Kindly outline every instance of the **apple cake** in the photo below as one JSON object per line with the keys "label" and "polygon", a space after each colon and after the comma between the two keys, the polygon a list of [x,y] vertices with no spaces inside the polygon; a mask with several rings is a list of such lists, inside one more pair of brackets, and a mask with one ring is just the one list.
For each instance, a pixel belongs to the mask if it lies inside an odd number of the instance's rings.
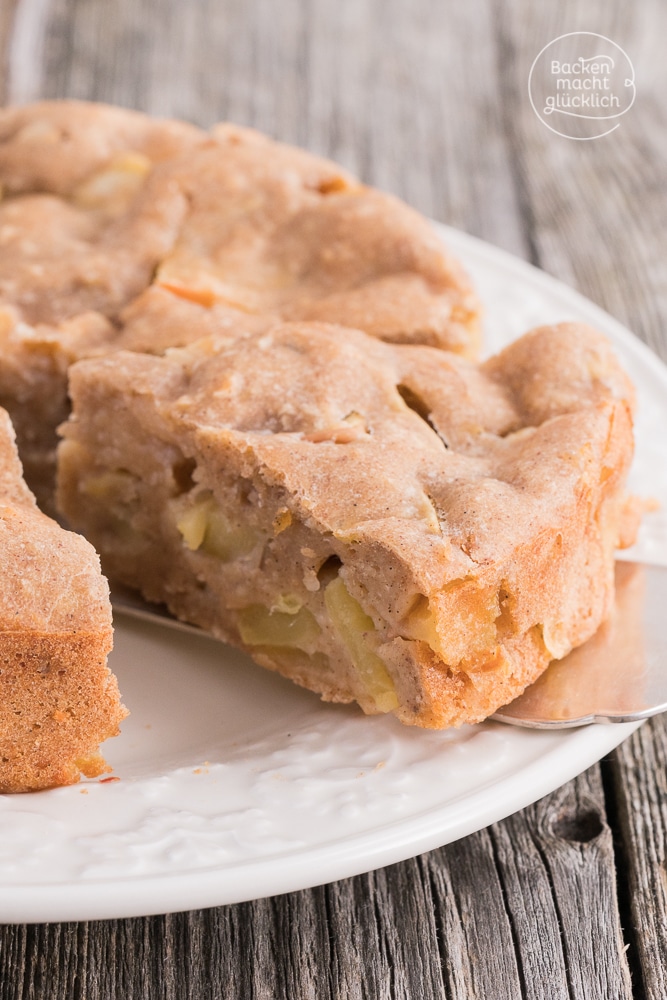
{"label": "apple cake", "polygon": [[59,505],[70,522],[96,545],[107,573],[182,618],[249,652],[257,662],[336,702],[357,701],[366,713],[394,713],[403,723],[439,727],[477,722],[520,693],[549,664],[589,638],[608,614],[613,596],[614,548],[628,542],[624,484],[632,453],[633,389],[603,337],[584,325],[566,324],[536,329],[481,365],[426,345],[392,345],[350,328],[294,321],[252,333],[211,336],[159,356],[124,351],[76,363],[69,372],[73,410],[59,448]]}
{"label": "apple cake", "polygon": [[78,535],[66,531],[39,511],[24,481],[14,441],[13,429],[6,412],[0,409],[0,544],[2,551],[2,583],[0,587],[0,793],[36,790],[78,781],[81,773],[92,778],[108,770],[99,752],[99,743],[116,733],[126,711],[120,703],[116,680],[105,663],[112,646],[111,610],[107,583],[100,573],[99,560],[91,545]]}
{"label": "apple cake", "polygon": [[[281,319],[318,320],[352,325],[384,340],[428,343],[473,356],[477,349],[479,308],[468,279],[440,242],[429,223],[398,200],[363,185],[336,164],[253,132],[225,125],[208,132],[183,123],[153,119],[136,111],[66,100],[0,110],[0,403],[12,416],[27,481],[45,508],[52,499],[57,424],[67,417],[67,368],[75,360],[124,348],[158,352],[196,339],[213,329],[259,330]],[[168,318],[162,325],[152,322],[156,309]]]}

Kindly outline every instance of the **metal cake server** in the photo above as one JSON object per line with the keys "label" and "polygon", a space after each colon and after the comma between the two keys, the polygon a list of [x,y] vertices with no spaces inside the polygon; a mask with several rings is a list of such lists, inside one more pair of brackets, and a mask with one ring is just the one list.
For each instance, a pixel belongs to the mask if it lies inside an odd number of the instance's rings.
{"label": "metal cake server", "polygon": [[[491,717],[496,721],[519,726],[542,729],[568,728],[596,723],[622,723],[641,720],[667,710],[667,567],[618,561],[616,569],[616,599],[614,611],[593,638],[561,660],[553,662],[541,677],[518,698]],[[123,614],[201,636],[202,630],[174,619],[163,609],[146,603],[132,591],[114,588],[111,593],[114,610]]]}
{"label": "metal cake server", "polygon": [[559,661],[554,661],[535,683],[513,702],[499,710],[493,717],[497,721],[534,728],[566,728],[595,723],[621,723],[642,720],[667,710],[667,567],[626,562],[616,562],[616,605],[610,617],[590,640]]}

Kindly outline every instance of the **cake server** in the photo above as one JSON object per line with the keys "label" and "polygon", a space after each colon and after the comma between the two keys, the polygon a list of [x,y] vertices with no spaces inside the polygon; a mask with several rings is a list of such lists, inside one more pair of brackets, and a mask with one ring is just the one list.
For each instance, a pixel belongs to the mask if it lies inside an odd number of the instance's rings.
{"label": "cake server", "polygon": [[626,562],[617,562],[616,567],[616,600],[612,614],[593,637],[561,660],[552,662],[545,672],[518,698],[498,711],[493,717],[496,721],[533,728],[564,728],[596,723],[621,723],[642,720],[667,710],[667,567]]}
{"label": "cake server", "polygon": [[[612,614],[591,639],[559,661],[554,661],[535,683],[518,698],[494,714],[493,720],[508,724],[541,729],[567,728],[597,723],[623,723],[645,719],[667,710],[667,567],[619,561],[616,566],[616,601]],[[202,630],[172,618],[166,610],[146,603],[133,592],[115,587],[112,591],[112,603],[116,612],[202,636]]]}

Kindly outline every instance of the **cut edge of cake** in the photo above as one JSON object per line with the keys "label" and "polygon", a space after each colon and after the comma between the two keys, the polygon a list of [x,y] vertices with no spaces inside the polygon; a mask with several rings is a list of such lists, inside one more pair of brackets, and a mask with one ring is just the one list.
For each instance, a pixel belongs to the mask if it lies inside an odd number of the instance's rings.
{"label": "cut edge of cake", "polygon": [[93,548],[84,538],[64,529],[40,512],[24,481],[8,414],[0,409],[0,545],[3,555],[3,575],[0,597],[0,793],[34,791],[78,782],[81,774],[94,778],[110,770],[99,750],[100,742],[119,733],[119,725],[128,712],[120,702],[117,682],[106,662],[114,642],[108,588]]}

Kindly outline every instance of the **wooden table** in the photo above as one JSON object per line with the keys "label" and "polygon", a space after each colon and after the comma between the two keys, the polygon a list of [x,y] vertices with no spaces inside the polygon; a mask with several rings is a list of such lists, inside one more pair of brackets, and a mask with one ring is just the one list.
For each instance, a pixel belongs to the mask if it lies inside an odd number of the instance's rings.
{"label": "wooden table", "polygon": [[[667,6],[660,0],[536,4],[530,0],[273,0],[152,0],[4,0],[0,13],[5,100],[68,96],[111,101],[208,125],[221,118],[246,123],[330,157],[427,213],[528,259],[595,300],[667,358],[665,58]],[[0,929],[0,993],[4,1000],[35,998],[319,998],[583,998],[667,997],[667,878],[665,864],[667,817],[667,722],[659,719],[645,725],[610,757],[528,809],[460,842],[384,870],[308,891],[209,911],[85,924],[10,926]],[[529,107],[527,83],[531,62],[545,43],[575,29],[603,33],[624,47],[637,69],[638,99],[615,134],[596,141],[573,142],[548,131]]]}

